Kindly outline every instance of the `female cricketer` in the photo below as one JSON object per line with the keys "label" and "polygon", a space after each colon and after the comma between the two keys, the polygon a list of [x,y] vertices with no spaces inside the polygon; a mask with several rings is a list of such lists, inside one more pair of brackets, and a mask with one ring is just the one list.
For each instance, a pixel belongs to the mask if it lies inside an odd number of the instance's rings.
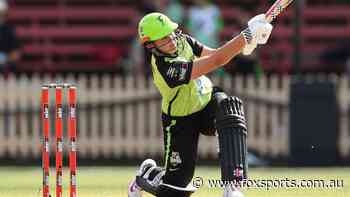
{"label": "female cricketer", "polygon": [[[246,128],[242,102],[236,97],[229,97],[219,88],[214,86],[210,80],[205,75],[223,66],[239,53],[250,55],[257,45],[266,43],[273,28],[266,20],[264,14],[257,15],[248,22],[247,28],[217,49],[209,48],[190,36],[183,33],[178,29],[178,25],[170,20],[166,15],[159,13],[151,13],[144,16],[139,23],[138,30],[140,42],[146,51],[148,62],[152,68],[153,80],[162,97],[162,119],[164,138],[164,167],[158,167],[153,159],[147,159],[141,164],[135,178],[130,184],[128,190],[129,197],[141,197],[141,190],[159,197],[189,197],[196,189],[190,184],[193,176],[196,162],[199,134],[218,136],[220,151],[219,155],[221,167],[222,180],[241,180],[245,178],[247,173],[246,154]],[[224,191],[224,197],[244,196],[235,187],[227,187]]]}

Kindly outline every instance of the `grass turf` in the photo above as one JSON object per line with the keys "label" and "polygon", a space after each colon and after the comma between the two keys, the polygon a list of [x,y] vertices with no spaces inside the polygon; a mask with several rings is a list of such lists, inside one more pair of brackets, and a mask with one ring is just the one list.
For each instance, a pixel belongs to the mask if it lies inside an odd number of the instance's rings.
{"label": "grass turf", "polygon": [[[242,189],[247,197],[327,197],[346,197],[350,196],[350,168],[251,168],[249,174],[251,179],[294,179],[298,180],[307,179],[322,179],[327,180],[334,179],[343,180],[343,187],[334,189],[316,188],[271,188],[267,190],[263,188],[256,188]],[[78,197],[127,197],[127,185],[134,175],[135,167],[80,167],[78,170]],[[41,196],[42,173],[40,167],[0,167],[0,197],[37,197]],[[200,188],[192,197],[222,197],[222,189],[216,188],[209,188],[207,181],[210,179],[218,179],[219,175],[219,169],[214,167],[197,167],[195,175],[203,178],[205,185]],[[65,168],[64,175],[64,191],[63,196],[68,197],[68,172]],[[51,189],[51,195],[54,197],[54,170],[52,168],[50,177]],[[145,194],[144,197],[150,197],[150,195]]]}

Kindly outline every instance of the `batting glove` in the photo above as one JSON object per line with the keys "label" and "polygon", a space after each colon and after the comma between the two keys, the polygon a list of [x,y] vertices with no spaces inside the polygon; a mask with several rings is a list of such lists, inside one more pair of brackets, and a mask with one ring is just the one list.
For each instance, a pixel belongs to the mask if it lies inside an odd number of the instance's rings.
{"label": "batting glove", "polygon": [[254,50],[257,46],[259,44],[266,44],[270,35],[272,31],[273,27],[270,23],[267,22],[264,14],[261,14],[256,16],[249,20],[248,24],[248,28],[242,31],[242,35],[243,35],[247,44],[246,45],[243,49],[243,51],[242,51],[244,55],[250,55]]}

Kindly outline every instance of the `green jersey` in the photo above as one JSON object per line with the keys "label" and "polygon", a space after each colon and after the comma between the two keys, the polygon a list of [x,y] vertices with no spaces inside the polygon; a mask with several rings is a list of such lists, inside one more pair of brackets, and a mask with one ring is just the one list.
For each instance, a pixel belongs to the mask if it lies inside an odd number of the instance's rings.
{"label": "green jersey", "polygon": [[193,60],[198,57],[200,57],[203,47],[200,43],[188,35],[183,34],[178,36],[177,43],[177,57],[157,56],[152,54],[151,59],[152,71],[154,82],[162,97],[162,112],[170,116],[186,116],[201,110],[207,105],[211,98],[212,90],[212,83],[205,75],[190,81],[193,64]]}

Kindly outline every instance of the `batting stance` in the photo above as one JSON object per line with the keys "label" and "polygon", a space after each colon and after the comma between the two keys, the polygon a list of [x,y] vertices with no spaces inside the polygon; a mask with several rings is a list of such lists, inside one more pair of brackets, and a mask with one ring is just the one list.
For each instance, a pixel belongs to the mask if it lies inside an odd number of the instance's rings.
{"label": "batting stance", "polygon": [[[235,56],[241,52],[245,55],[251,54],[258,44],[265,44],[270,36],[273,26],[266,21],[264,14],[253,17],[248,23],[248,27],[239,34],[218,49],[212,49],[200,43],[190,36],[185,34],[178,30],[178,24],[174,23],[166,16],[160,13],[152,13],[143,17],[139,23],[139,37],[147,55],[147,60],[152,67],[153,79],[162,97],[162,120],[164,136],[165,164],[164,168],[158,167],[154,161],[150,159],[145,160],[141,165],[134,180],[130,184],[128,190],[129,197],[140,197],[142,190],[159,197],[187,197],[196,190],[190,183],[193,176],[196,162],[198,141],[200,134],[212,136],[218,136],[220,149],[219,155],[223,180],[243,180],[247,175],[246,155],[247,151],[246,142],[247,131],[242,102],[239,98],[226,95],[219,87],[213,87],[211,82],[205,75],[226,64]],[[224,192],[224,197],[243,196],[241,192],[232,187],[227,187]]]}

